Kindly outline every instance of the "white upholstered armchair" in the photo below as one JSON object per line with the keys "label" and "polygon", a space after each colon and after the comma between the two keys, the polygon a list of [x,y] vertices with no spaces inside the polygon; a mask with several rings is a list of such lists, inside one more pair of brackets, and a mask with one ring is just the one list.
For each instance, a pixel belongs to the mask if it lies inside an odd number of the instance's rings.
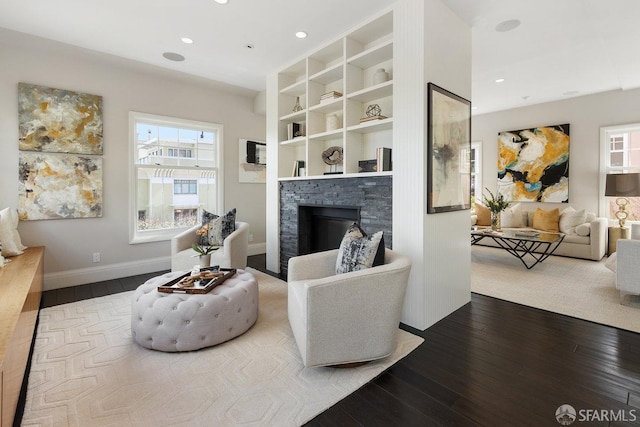
{"label": "white upholstered armchair", "polygon": [[[211,254],[211,265],[218,265],[223,268],[237,268],[242,269],[246,268],[248,247],[249,224],[242,222],[235,222],[236,230],[224,239],[222,247]],[[198,264],[197,259],[193,256],[197,253],[192,249],[192,245],[198,241],[199,237],[195,232],[201,225],[199,224],[175,236],[171,240],[171,271],[186,270],[190,270],[193,266]]]}
{"label": "white upholstered armchair", "polygon": [[632,224],[631,239],[621,239],[617,241],[617,247],[616,252],[611,256],[615,255],[616,271],[616,288],[621,292],[621,301],[625,293],[638,295],[640,292],[640,224]]}
{"label": "white upholstered armchair", "polygon": [[349,364],[383,358],[391,354],[394,350],[411,264],[408,258],[386,248],[384,265],[342,274],[335,275],[338,249],[290,258],[288,266],[288,314],[291,327],[305,367]]}

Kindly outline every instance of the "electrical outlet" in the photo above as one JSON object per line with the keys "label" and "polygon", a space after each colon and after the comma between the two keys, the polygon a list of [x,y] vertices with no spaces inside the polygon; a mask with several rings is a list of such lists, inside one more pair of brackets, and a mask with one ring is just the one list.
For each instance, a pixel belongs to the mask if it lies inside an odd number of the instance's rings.
{"label": "electrical outlet", "polygon": [[249,242],[253,242],[254,238],[253,234],[251,233],[250,232],[248,239]]}
{"label": "electrical outlet", "polygon": [[95,263],[99,263],[101,260],[101,256],[100,252],[94,252],[93,255],[93,262]]}

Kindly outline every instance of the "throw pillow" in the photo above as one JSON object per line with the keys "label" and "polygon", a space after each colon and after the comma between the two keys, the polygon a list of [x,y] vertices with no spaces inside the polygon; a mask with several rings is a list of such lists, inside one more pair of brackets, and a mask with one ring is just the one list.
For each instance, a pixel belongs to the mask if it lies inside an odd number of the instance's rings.
{"label": "throw pillow", "polygon": [[486,207],[478,203],[475,203],[475,211],[477,216],[476,225],[481,226],[491,226],[491,216],[489,208]]}
{"label": "throw pillow", "polygon": [[336,263],[336,275],[353,271],[357,271],[372,267],[382,247],[382,253],[384,258],[383,232],[380,231],[368,236],[357,223],[353,223],[346,232],[341,242]]}
{"label": "throw pillow", "polygon": [[236,208],[234,208],[222,216],[220,216],[204,211],[203,218],[208,218],[209,231],[206,237],[205,245],[218,246],[222,246],[225,238],[235,231]]}
{"label": "throw pillow", "polygon": [[586,213],[584,209],[576,211],[576,210],[570,207],[562,211],[560,215],[559,222],[559,228],[560,232],[567,234],[576,234],[576,228],[577,226],[586,222]]}
{"label": "throw pillow", "polygon": [[591,224],[589,223],[584,223],[575,227],[575,231],[577,235],[582,236],[589,236],[590,234],[590,230]]}
{"label": "throw pillow", "polygon": [[[11,208],[4,208],[0,213],[0,243],[2,244],[1,255],[4,257],[14,256],[22,254],[25,248],[20,240],[17,230],[17,215],[16,213],[15,218]],[[16,235],[17,237],[17,243],[16,240]]]}
{"label": "throw pillow", "polygon": [[523,218],[523,214],[519,202],[501,212],[501,227],[511,228],[515,228],[526,227]]}
{"label": "throw pillow", "polygon": [[533,223],[533,228],[539,230],[544,231],[555,232],[559,232],[559,218],[560,216],[559,209],[557,208],[550,210],[546,210],[539,208],[537,208],[534,214]]}

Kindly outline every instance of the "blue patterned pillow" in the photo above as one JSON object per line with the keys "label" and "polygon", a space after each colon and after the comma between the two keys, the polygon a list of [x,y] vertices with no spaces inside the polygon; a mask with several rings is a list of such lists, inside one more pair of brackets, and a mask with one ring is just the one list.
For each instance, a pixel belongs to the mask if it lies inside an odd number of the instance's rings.
{"label": "blue patterned pillow", "polygon": [[222,246],[225,238],[235,231],[236,209],[234,208],[222,216],[217,215],[203,210],[203,225],[208,224],[209,228],[208,235],[200,237],[200,244],[205,245],[218,246]]}
{"label": "blue patterned pillow", "polygon": [[[372,267],[377,257],[379,263],[379,252],[384,256],[383,230],[368,236],[357,223],[353,223],[349,228],[342,239],[336,263],[336,274],[340,274],[355,271],[361,270]],[[382,264],[385,258],[382,258]]]}

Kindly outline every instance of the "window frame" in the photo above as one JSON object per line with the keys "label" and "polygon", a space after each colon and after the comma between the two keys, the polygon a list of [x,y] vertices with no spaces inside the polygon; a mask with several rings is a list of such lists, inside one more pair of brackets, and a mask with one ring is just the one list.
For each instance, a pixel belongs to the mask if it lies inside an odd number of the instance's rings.
{"label": "window frame", "polygon": [[148,168],[149,164],[139,163],[135,161],[137,142],[136,123],[140,121],[166,126],[173,126],[179,128],[195,128],[213,132],[217,137],[215,151],[216,164],[212,166],[177,166],[159,165],[158,168],[177,169],[198,169],[215,172],[217,187],[217,209],[221,212],[225,212],[224,205],[224,128],[222,124],[212,123],[146,113],[129,111],[129,150],[128,154],[129,174],[129,204],[127,213],[129,224],[129,244],[136,244],[163,241],[167,241],[190,227],[178,227],[169,229],[153,230],[137,230],[138,216],[137,202],[138,180],[138,166]]}
{"label": "window frame", "polygon": [[[482,141],[471,141],[471,150],[476,152],[477,155],[475,159],[474,158],[476,171],[472,173],[470,167],[470,177],[472,183],[475,175],[476,179],[476,182],[479,188],[476,188],[476,193],[477,191],[475,202],[482,204],[483,202],[483,158]],[[472,211],[475,210],[475,206],[476,205],[472,204],[471,209]]]}
{"label": "window frame", "polygon": [[[608,218],[610,225],[617,224],[617,219],[609,218],[609,204],[606,196],[604,196],[606,184],[606,175],[609,173],[618,173],[628,171],[636,171],[640,170],[640,166],[619,166],[613,167],[609,165],[611,149],[610,139],[612,135],[624,133],[640,132],[640,123],[631,123],[629,124],[600,127],[600,167],[598,203],[598,207],[599,211],[598,216]],[[628,144],[627,138],[625,138],[625,143]],[[636,221],[627,221],[631,223]],[[627,156],[627,152],[623,155]]]}

